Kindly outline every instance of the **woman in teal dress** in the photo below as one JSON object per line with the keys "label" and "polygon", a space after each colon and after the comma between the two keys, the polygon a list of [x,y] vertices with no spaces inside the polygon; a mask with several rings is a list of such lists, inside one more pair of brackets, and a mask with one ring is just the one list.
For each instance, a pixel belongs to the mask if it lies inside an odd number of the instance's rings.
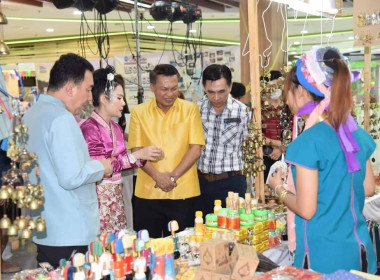
{"label": "woman in teal dress", "polygon": [[314,47],[298,61],[288,75],[285,84],[287,104],[296,116],[307,122],[308,126],[288,147],[285,160],[290,164],[296,192],[291,192],[283,182],[284,175],[279,168],[272,174],[269,183],[284,204],[295,213],[296,247],[294,265],[301,268],[306,268],[328,274],[342,269],[347,271],[354,269],[374,274],[377,268],[374,250],[362,211],[364,206],[365,196],[373,195],[375,187],[373,171],[369,159],[375,148],[375,143],[368,133],[356,125],[350,113],[353,104],[350,83],[350,71],[339,51],[330,47]]}

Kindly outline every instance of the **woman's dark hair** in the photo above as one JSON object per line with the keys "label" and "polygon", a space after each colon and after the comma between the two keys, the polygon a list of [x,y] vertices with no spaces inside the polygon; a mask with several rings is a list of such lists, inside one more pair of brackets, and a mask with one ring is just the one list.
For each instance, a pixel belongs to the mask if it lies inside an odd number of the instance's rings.
{"label": "woman's dark hair", "polygon": [[180,77],[178,70],[173,66],[169,64],[157,64],[154,69],[150,71],[149,78],[150,76],[150,83],[152,84],[156,84],[158,75],[169,76],[177,76],[177,77],[179,81]]}
{"label": "woman's dark hair", "polygon": [[[124,80],[122,76],[120,75],[115,74],[114,68],[110,66],[105,67],[107,68],[101,68],[94,71],[93,75],[94,81],[94,85],[92,89],[93,105],[95,107],[99,106],[100,96],[104,94],[109,98],[110,98],[110,90],[111,84],[114,88],[119,85],[122,86],[122,87],[124,91]],[[108,81],[107,79],[107,75],[111,73],[115,75],[113,81]]]}
{"label": "woman's dark hair", "polygon": [[214,81],[218,80],[222,78],[225,78],[228,86],[230,86],[232,82],[232,76],[231,71],[227,66],[218,64],[214,64],[207,66],[204,70],[202,76],[202,83],[204,87],[206,83],[206,81]]}
{"label": "woman's dark hair", "polygon": [[233,82],[232,85],[231,91],[231,95],[235,98],[240,98],[244,96],[246,92],[246,88],[245,88],[244,84],[236,82]]}
{"label": "woman's dark hair", "polygon": [[62,88],[66,83],[71,82],[77,85],[81,83],[84,79],[86,71],[94,72],[94,69],[91,63],[84,58],[73,53],[68,53],[60,56],[59,60],[56,61],[51,70],[49,80],[48,91],[56,91]]}

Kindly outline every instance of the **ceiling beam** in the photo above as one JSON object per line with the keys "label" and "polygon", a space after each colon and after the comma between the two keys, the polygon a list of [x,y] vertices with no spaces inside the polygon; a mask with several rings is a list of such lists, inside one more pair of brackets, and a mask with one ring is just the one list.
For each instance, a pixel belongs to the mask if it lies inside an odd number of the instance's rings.
{"label": "ceiling beam", "polygon": [[16,3],[29,5],[39,7],[43,7],[43,5],[42,1],[32,0],[7,0],[10,2],[14,2]]}

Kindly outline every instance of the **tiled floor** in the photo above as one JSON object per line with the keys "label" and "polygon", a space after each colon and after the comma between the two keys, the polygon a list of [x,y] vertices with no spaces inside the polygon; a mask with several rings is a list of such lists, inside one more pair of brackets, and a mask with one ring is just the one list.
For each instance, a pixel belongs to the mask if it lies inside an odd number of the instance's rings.
{"label": "tiled floor", "polygon": [[[20,266],[22,270],[36,268],[37,266],[36,256],[35,249],[34,245],[32,243],[28,242],[26,244],[22,244],[21,242],[19,250],[13,251],[13,256],[9,259],[7,261]],[[1,274],[1,280],[8,280],[12,279],[13,275],[14,274]]]}

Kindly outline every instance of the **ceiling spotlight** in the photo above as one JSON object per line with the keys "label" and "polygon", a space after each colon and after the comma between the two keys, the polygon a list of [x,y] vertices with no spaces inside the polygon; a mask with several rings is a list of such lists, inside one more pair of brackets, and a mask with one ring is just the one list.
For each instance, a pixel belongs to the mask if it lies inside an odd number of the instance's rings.
{"label": "ceiling spotlight", "polygon": [[46,32],[54,32],[54,29],[52,28],[46,28]]}
{"label": "ceiling spotlight", "polygon": [[5,15],[0,11],[0,24],[7,24],[8,22],[8,21]]}
{"label": "ceiling spotlight", "polygon": [[97,3],[95,4],[95,8],[100,14],[104,15],[110,12],[116,8],[119,3],[119,0],[97,0]]}
{"label": "ceiling spotlight", "polygon": [[180,3],[174,2],[172,2],[171,7],[171,12],[168,18],[169,21],[172,22],[173,22],[184,19],[183,18],[183,14]]}
{"label": "ceiling spotlight", "polygon": [[194,22],[202,18],[202,13],[199,7],[190,6],[190,5],[188,6],[184,6],[182,7],[183,17],[183,21],[185,24],[189,24]]}
{"label": "ceiling spotlight", "polygon": [[164,20],[169,18],[171,14],[171,5],[168,3],[164,1],[155,1],[152,5],[149,10],[150,12],[150,14],[153,18],[154,19],[158,21]]}
{"label": "ceiling spotlight", "polygon": [[83,12],[87,11],[91,11],[95,6],[98,1],[99,0],[77,0],[75,4],[74,5],[77,9]]}
{"label": "ceiling spotlight", "polygon": [[52,1],[54,5],[57,9],[63,9],[71,7],[75,4],[75,0],[52,0]]}
{"label": "ceiling spotlight", "polygon": [[153,25],[147,25],[147,27],[145,27],[149,30],[151,30],[155,29],[155,26]]}
{"label": "ceiling spotlight", "polygon": [[3,40],[1,40],[0,43],[0,55],[6,55],[10,54],[10,50],[9,48]]}

